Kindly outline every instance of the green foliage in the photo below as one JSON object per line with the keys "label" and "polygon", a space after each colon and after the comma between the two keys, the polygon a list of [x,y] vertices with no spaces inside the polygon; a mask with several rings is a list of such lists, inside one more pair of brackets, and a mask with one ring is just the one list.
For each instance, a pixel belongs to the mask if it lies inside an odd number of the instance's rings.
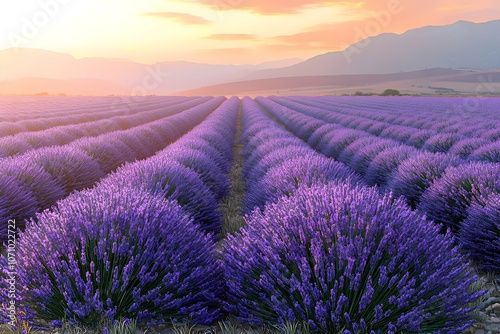
{"label": "green foliage", "polygon": [[370,93],[359,91],[357,91],[352,95],[357,96],[372,96],[377,94],[371,93]]}
{"label": "green foliage", "polygon": [[387,89],[382,93],[379,95],[384,96],[399,96],[401,95],[399,91],[400,90],[392,89]]}

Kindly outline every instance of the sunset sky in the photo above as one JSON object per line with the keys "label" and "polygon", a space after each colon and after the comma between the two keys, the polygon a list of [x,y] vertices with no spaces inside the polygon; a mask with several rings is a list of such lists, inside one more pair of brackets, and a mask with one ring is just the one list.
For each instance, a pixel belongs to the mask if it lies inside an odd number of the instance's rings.
{"label": "sunset sky", "polygon": [[16,47],[38,48],[67,53],[77,57],[100,57],[125,58],[144,63],[179,60],[213,63],[245,64],[290,58],[308,58],[319,54],[343,49],[366,35],[373,35],[383,32],[401,33],[407,30],[427,25],[444,25],[460,20],[483,22],[500,18],[500,0],[421,0],[320,1],[304,0],[95,0],[23,0],[23,1],[0,1],[0,49]]}

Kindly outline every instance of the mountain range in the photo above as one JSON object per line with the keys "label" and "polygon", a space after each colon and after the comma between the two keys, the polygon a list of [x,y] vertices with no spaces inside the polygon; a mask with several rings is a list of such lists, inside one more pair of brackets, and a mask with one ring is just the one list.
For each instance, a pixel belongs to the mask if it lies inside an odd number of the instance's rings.
{"label": "mountain range", "polygon": [[233,82],[271,78],[379,74],[384,74],[423,70],[429,68],[488,70],[500,69],[500,20],[481,23],[459,21],[453,24],[444,26],[429,26],[408,31],[402,34],[383,34],[366,39],[350,46],[346,50],[326,53],[304,61],[294,58],[257,65],[220,65],[204,64],[180,61],[176,62],[161,62],[154,64],[143,64],[124,59],[100,58],[87,58],[77,59],[67,54],[43,50],[23,48],[0,50],[0,93],[6,94],[47,92],[51,94],[63,93],[73,95],[146,94],[174,94],[203,87]]}

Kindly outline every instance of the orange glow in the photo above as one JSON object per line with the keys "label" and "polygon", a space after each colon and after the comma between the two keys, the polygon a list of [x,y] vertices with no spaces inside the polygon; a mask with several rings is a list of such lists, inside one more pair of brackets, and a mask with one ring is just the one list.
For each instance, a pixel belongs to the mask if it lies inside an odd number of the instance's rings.
{"label": "orange glow", "polygon": [[460,20],[482,22],[499,18],[500,2],[496,0],[476,0],[472,6],[467,0],[381,0],[349,1],[303,0],[274,1],[264,0],[146,0],[142,1],[124,0],[25,0],[19,1],[4,1],[0,3],[0,24],[4,37],[0,42],[0,50],[15,47],[37,48],[66,53],[78,58],[94,57],[126,58],[138,62],[151,64],[156,62],[181,60],[209,63],[234,64],[257,63],[294,57],[303,59],[331,51],[341,50],[347,46],[358,41],[360,36],[368,36],[386,32],[401,33],[407,30],[427,25],[444,25]]}

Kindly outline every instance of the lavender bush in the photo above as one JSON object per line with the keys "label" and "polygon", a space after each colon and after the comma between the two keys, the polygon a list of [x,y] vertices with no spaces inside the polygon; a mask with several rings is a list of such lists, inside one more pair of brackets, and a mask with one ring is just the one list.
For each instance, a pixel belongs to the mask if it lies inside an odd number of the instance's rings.
{"label": "lavender bush", "polygon": [[[122,148],[116,150],[118,154],[113,155],[121,155],[122,157],[120,164],[116,165],[116,162],[114,168],[118,167],[122,163],[126,161],[132,161],[136,159],[141,160],[146,158],[152,155],[156,151],[151,144],[143,139],[142,140],[137,136],[136,131],[116,131],[113,136],[115,141],[119,141],[118,145]],[[127,146],[127,148],[123,147],[123,144]],[[110,172],[113,169],[109,169]],[[106,156],[107,154],[103,155]]]}
{"label": "lavender bush", "polygon": [[49,147],[31,151],[11,161],[16,164],[32,165],[33,164],[40,166],[48,173],[49,173],[56,182],[61,185],[68,194],[75,190],[80,190],[91,186],[105,175],[95,160],[81,150],[72,146],[65,146],[61,147]]}
{"label": "lavender bush", "polygon": [[284,196],[290,196],[298,187],[306,185],[311,185],[319,183],[327,183],[331,181],[339,180],[353,184],[362,182],[360,177],[347,167],[340,163],[311,151],[310,153],[287,160],[270,169],[259,182],[251,183],[245,197],[244,205],[247,213],[256,207],[263,208],[266,203],[273,202]]}
{"label": "lavender bush", "polygon": [[217,201],[224,197],[229,193],[229,189],[231,185],[228,175],[223,173],[214,161],[206,154],[201,151],[186,147],[175,146],[170,148],[165,152],[164,156],[174,160],[197,173],[206,186],[216,195]]}
{"label": "lavender bush", "polygon": [[23,225],[23,220],[35,214],[38,208],[37,202],[31,191],[27,188],[20,185],[15,177],[0,173],[0,246],[8,239],[7,230],[8,220],[15,219],[19,227]]}
{"label": "lavender bush", "polygon": [[323,125],[317,128],[311,135],[307,141],[307,142],[311,147],[315,148],[320,142],[327,134],[332,133],[338,129],[339,129],[339,126],[331,124],[323,124]]}
{"label": "lavender bush", "polygon": [[[250,155],[245,155],[248,146],[254,146],[254,142],[250,142],[243,150],[242,155],[245,159],[245,164],[242,170],[243,176],[248,177],[248,175],[260,162],[264,157],[275,152],[286,149],[292,149],[296,147],[306,147],[306,145],[297,138],[290,134],[287,134],[287,137],[283,137],[278,139],[276,138],[269,139],[268,141],[259,143],[252,151]],[[277,138],[281,132],[279,131],[275,131]]]}
{"label": "lavender bush", "polygon": [[23,153],[34,148],[26,142],[26,141],[16,137],[12,136],[7,136],[9,137],[0,138],[0,158],[12,156]]}
{"label": "lavender bush", "polygon": [[462,247],[471,259],[477,263],[484,272],[489,272],[500,273],[500,259],[498,255],[500,252],[500,193],[490,197],[484,206],[478,205],[474,205],[469,208],[467,219],[462,223],[460,231],[459,240]]}
{"label": "lavender bush", "polygon": [[472,152],[480,147],[490,143],[490,142],[484,139],[480,138],[466,138],[459,141],[454,144],[450,149],[448,153],[456,155],[464,159],[468,158]]}
{"label": "lavender bush", "polygon": [[459,158],[449,154],[425,152],[421,152],[416,155],[409,158],[402,162],[390,177],[388,183],[388,187],[397,197],[404,196],[408,204],[413,208],[417,206],[423,193],[429,188],[436,179],[440,178],[446,169],[451,166],[457,166],[463,162]]}
{"label": "lavender bush", "polygon": [[88,138],[83,138],[75,142],[73,146],[81,150],[96,161],[103,172],[107,174],[117,169],[118,167],[126,162],[131,162],[137,159],[133,151],[122,141],[117,137],[113,139],[113,132],[106,137],[106,140],[102,140],[96,137]]}
{"label": "lavender bush", "polygon": [[410,146],[403,145],[399,145],[394,147],[389,147],[377,154],[371,161],[366,171],[364,178],[367,184],[371,186],[374,185],[385,186],[393,171],[397,169],[400,164],[410,157],[418,154],[418,150]]}
{"label": "lavender bush", "polygon": [[339,129],[333,133],[332,138],[328,142],[321,140],[315,148],[327,156],[336,159],[338,159],[340,155],[345,149],[347,146],[361,138],[372,137],[366,133],[358,130],[348,129]]}
{"label": "lavender bush", "polygon": [[121,167],[113,174],[102,180],[99,186],[111,187],[115,186],[119,187],[144,190],[147,192],[156,196],[160,196],[170,200],[176,200],[187,213],[191,214],[195,222],[205,232],[216,234],[220,233],[221,221],[221,215],[218,210],[217,201],[214,195],[203,182],[197,173],[175,161],[160,153],[160,154],[149,159]]}
{"label": "lavender bush", "polygon": [[37,319],[51,320],[72,319],[84,324],[94,325],[103,318],[115,319],[132,318],[139,321],[150,320],[191,319],[197,323],[210,324],[219,317],[218,302],[222,292],[220,283],[221,273],[212,241],[197,229],[190,219],[176,203],[155,197],[139,190],[114,187],[100,187],[92,190],[73,194],[58,203],[58,207],[52,211],[46,211],[39,215],[36,222],[32,221],[18,240],[16,251],[18,266],[18,303],[29,306],[36,314]]}
{"label": "lavender bush", "polygon": [[224,245],[224,269],[228,290],[228,302],[225,308],[242,321],[258,324],[303,321],[318,332],[341,333],[458,332],[472,325],[471,310],[467,304],[476,300],[481,294],[468,292],[468,288],[477,279],[454,243],[453,236],[440,234],[438,227],[407,207],[403,202],[388,195],[381,198],[376,189],[356,187],[344,184],[332,183],[300,188],[294,195],[267,206],[263,213],[256,211],[247,218],[248,225],[235,235],[230,235]]}
{"label": "lavender bush", "polygon": [[350,144],[344,148],[338,157],[338,161],[343,163],[349,165],[351,161],[358,153],[362,149],[366,147],[379,141],[379,138],[372,136],[362,137],[354,141]]}
{"label": "lavender bush", "polygon": [[219,168],[222,173],[226,174],[230,171],[231,166],[230,162],[225,159],[220,153],[220,152],[213,147],[208,144],[205,140],[195,137],[184,137],[179,140],[176,144],[182,142],[182,146],[199,151],[208,156]]}
{"label": "lavender bush", "polygon": [[426,150],[432,152],[440,152],[447,153],[451,147],[458,142],[464,138],[459,135],[451,133],[439,133],[429,138],[425,143],[421,149]]}
{"label": "lavender bush", "polygon": [[467,216],[467,210],[471,204],[483,204],[489,195],[495,193],[500,193],[500,164],[495,164],[477,163],[473,162],[455,167],[451,167],[447,169],[440,179],[436,180],[426,191],[423,195],[418,207],[418,209],[427,214],[428,218],[451,229],[455,232],[459,232],[460,224]]}
{"label": "lavender bush", "polygon": [[436,134],[436,132],[430,130],[425,129],[417,131],[413,134],[406,140],[405,144],[413,146],[417,148],[422,148],[425,144],[427,140],[431,137]]}
{"label": "lavender bush", "polygon": [[22,164],[20,165],[10,162],[10,159],[0,160],[0,175],[13,177],[21,187],[28,189],[31,193],[36,201],[38,210],[40,211],[47,208],[66,195],[64,189],[50,174],[46,172],[42,166],[33,164]]}
{"label": "lavender bush", "polygon": [[398,143],[392,140],[381,139],[379,138],[375,142],[360,148],[351,158],[349,162],[349,167],[350,167],[359,174],[364,175],[373,159],[380,153],[386,149],[389,148],[398,146]]}
{"label": "lavender bush", "polygon": [[500,163],[500,140],[480,147],[473,151],[469,157],[470,160],[478,161],[482,161],[496,163]]}
{"label": "lavender bush", "polygon": [[303,145],[297,146],[293,145],[282,148],[278,148],[262,156],[255,165],[253,165],[246,175],[248,180],[257,180],[261,178],[272,168],[288,160],[298,156],[302,156],[311,152],[311,148],[310,148],[304,144]]}

